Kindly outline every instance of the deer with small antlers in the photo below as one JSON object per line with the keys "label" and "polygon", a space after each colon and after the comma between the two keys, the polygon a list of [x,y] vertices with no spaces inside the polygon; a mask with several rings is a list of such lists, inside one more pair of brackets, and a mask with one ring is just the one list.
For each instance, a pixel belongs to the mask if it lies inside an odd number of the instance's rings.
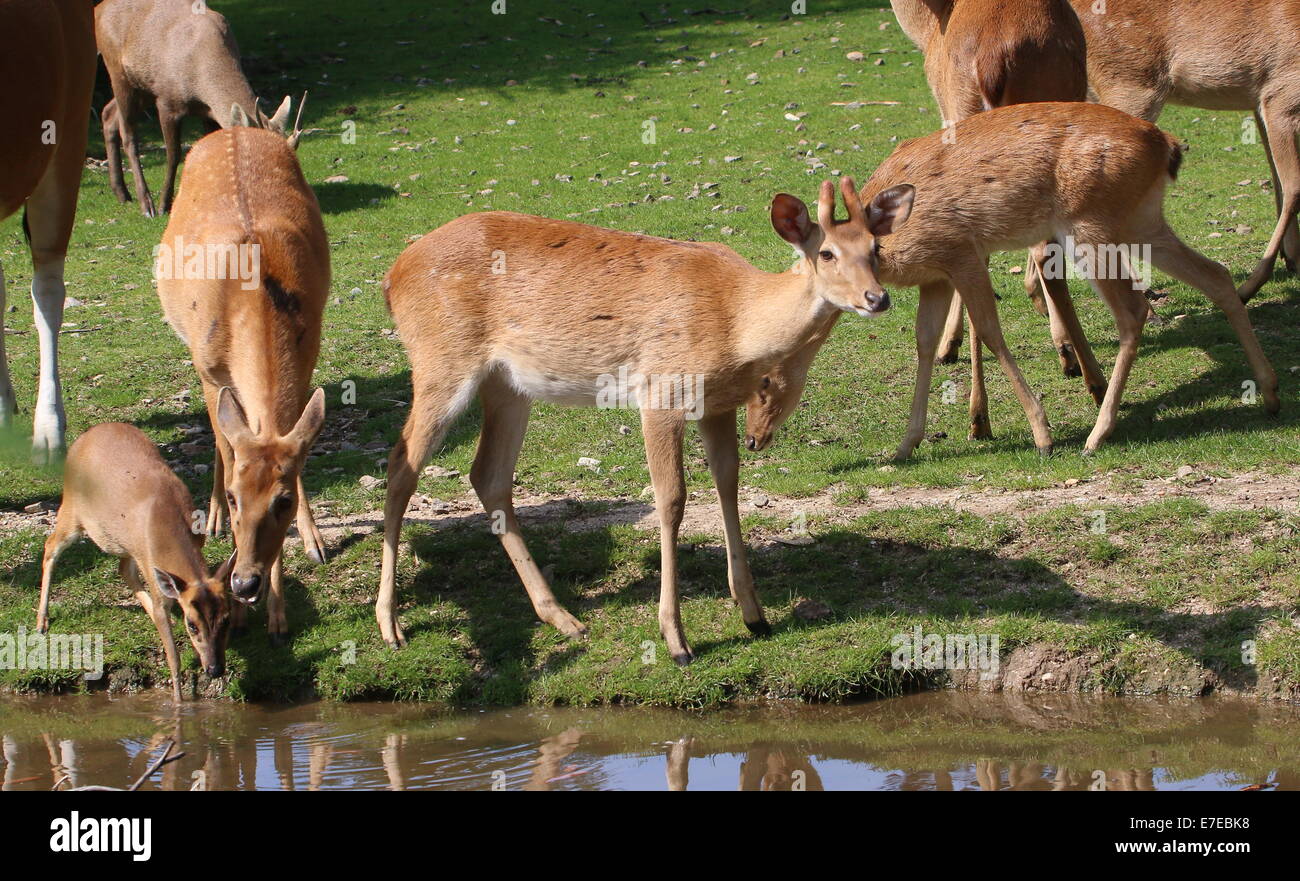
{"label": "deer with small antlers", "polygon": [[169,213],[172,204],[175,178],[180,161],[182,121],[190,115],[204,120],[210,131],[231,126],[255,126],[279,133],[294,147],[302,133],[296,124],[288,130],[291,100],[287,95],[273,115],[265,116],[241,69],[238,49],[226,19],[203,2],[188,0],[104,0],[95,10],[96,39],[111,81],[113,96],[101,113],[111,189],[122,203],[131,200],[122,175],[121,151],[125,147],[142,213],[151,218],[157,213],[141,168],[136,130],[138,118],[150,100],[155,104],[166,150],[166,167],[160,213]]}
{"label": "deer with small antlers", "polygon": [[[38,390],[34,412],[32,446],[34,460],[42,464],[56,459],[63,449],[66,423],[58,366],[58,342],[65,299],[64,266],[75,215],[88,134],[88,122],[95,71],[93,12],[89,0],[0,0],[0,84],[0,116],[5,134],[0,140],[0,220],[24,207],[24,225],[33,267],[31,294],[40,353]],[[0,266],[0,428],[9,426],[17,410],[5,349],[3,322],[5,298],[4,274]]]}
{"label": "deer with small antlers", "polygon": [[[924,52],[926,76],[947,127],[985,110],[1013,104],[1049,101],[1085,101],[1087,96],[1086,49],[1082,25],[1066,0],[890,0],[904,33]],[[1066,376],[1081,376],[1080,360],[1088,361],[1093,375],[1100,372],[1086,338],[1073,339],[1068,328],[1078,325],[1066,280],[1044,273],[1046,242],[1032,248],[1024,277],[1025,289],[1041,313],[1049,315],[1054,344]],[[963,304],[959,296],[952,301],[937,359],[944,364],[957,361],[963,333]],[[979,373],[981,353],[977,335],[972,328],[971,358],[973,372]],[[991,437],[988,425],[971,425],[971,439]],[[1104,400],[1105,384],[1089,386],[1097,405]],[[972,386],[972,395],[978,398],[984,389]]]}
{"label": "deer with small antlers", "polygon": [[[389,458],[381,577],[376,613],[383,638],[394,648],[405,641],[394,605],[400,529],[423,463],[476,394],[482,403],[483,423],[470,479],[540,618],[572,638],[586,632],[581,623],[560,605],[526,547],[512,504],[512,478],[534,399],[583,406],[636,406],[640,415],[660,526],[661,558],[660,627],[673,660],[684,665],[694,658],[681,622],[677,584],[676,545],[686,499],[682,444],[687,421],[696,416],[723,512],[730,590],[751,633],[769,633],[745,555],[737,499],[736,411],[771,366],[820,335],[830,316],[844,310],[872,316],[886,311],[890,299],[876,279],[874,244],[906,216],[912,188],[904,186],[880,192],[863,210],[848,178],[841,182],[849,220],[834,220],[834,184],[823,183],[814,224],[803,202],[785,193],[774,197],[770,215],[777,234],[796,249],[798,261],[789,272],[761,272],[724,245],[681,242],[508,212],[463,215],[424,236],[405,250],[382,282],[386,300],[412,366],[413,399],[409,418]],[[682,380],[678,395],[662,393],[665,377]]]}
{"label": "deer with small antlers", "polygon": [[103,551],[120,557],[119,572],[153,621],[162,640],[176,701],[181,700],[179,659],[168,615],[173,602],[180,605],[186,630],[205,672],[214,678],[223,675],[229,630],[230,605],[225,583],[234,559],[233,555],[211,576],[201,554],[205,539],[203,531],[194,529],[193,503],[187,488],[165,463],[152,442],[138,429],[124,423],[102,423],[86,431],[70,448],[65,466],[63,495],[53,531],[45,541],[37,629],[48,633],[50,588],[55,563],[64,550],[82,537],[88,537]]}
{"label": "deer with small antlers", "polygon": [[1300,0],[1105,0],[1071,0],[1086,33],[1089,83],[1098,101],[1153,122],[1157,120],[1166,102],[1214,110],[1238,110],[1254,114],[1272,172],[1278,219],[1261,261],[1238,291],[1242,301],[1249,301],[1271,277],[1280,253],[1293,273],[1300,258],[1300,228],[1296,225],[1300,204],[1300,64]]}
{"label": "deer with small antlers", "polygon": [[[1060,260],[1090,259],[1089,282],[1113,312],[1121,345],[1099,414],[1084,451],[1094,452],[1114,430],[1118,410],[1147,316],[1147,301],[1129,261],[1096,259],[1121,247],[1118,257],[1147,245],[1151,264],[1199,290],[1222,309],[1238,337],[1254,375],[1263,409],[1271,415],[1279,410],[1278,383],[1225,268],[1182,243],[1163,218],[1163,198],[1182,161],[1183,145],[1151,124],[1106,106],[1074,103],[1017,104],[976,115],[946,131],[903,143],[875,172],[859,194],[864,202],[905,183],[916,182],[915,204],[909,222],[880,245],[879,276],[883,283],[921,288],[916,326],[918,372],[908,431],[896,454],[901,459],[910,456],[924,436],[934,357],[954,288],[961,294],[979,335],[993,350],[1028,415],[1039,451],[1051,452],[1051,434],[1040,403],[1025,382],[1002,336],[986,263],[989,253],[1019,248],[1051,237],[1070,246]],[[798,402],[813,358],[807,351],[795,353],[764,379],[748,407],[746,441],[750,449],[763,449]],[[987,423],[987,400],[972,401],[971,421]]]}
{"label": "deer with small antlers", "polygon": [[165,232],[156,263],[158,291],[166,319],[190,349],[202,386],[217,445],[207,533],[220,534],[228,507],[237,554],[230,581],[234,598],[249,606],[259,600],[269,582],[268,632],[276,645],[287,635],[282,583],[281,549],[294,516],[309,559],[324,563],[325,545],[315,524],[302,481],[304,462],[324,422],[324,390],[310,391],[319,350],[321,319],[330,279],[329,249],[317,199],[303,176],[292,148],[279,135],[257,128],[233,127],[205,136],[192,149],[183,174],[181,192]]}

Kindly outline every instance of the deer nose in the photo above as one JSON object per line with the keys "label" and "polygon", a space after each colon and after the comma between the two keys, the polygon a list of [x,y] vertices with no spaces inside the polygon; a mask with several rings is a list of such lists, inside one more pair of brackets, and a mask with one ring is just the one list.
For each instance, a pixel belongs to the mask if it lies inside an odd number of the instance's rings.
{"label": "deer nose", "polygon": [[878,293],[867,291],[865,297],[869,311],[876,313],[885,312],[890,306],[890,298],[887,291],[882,290]]}
{"label": "deer nose", "polygon": [[255,601],[259,594],[261,582],[261,576],[256,573],[247,577],[235,576],[231,578],[231,586],[236,597],[246,602]]}
{"label": "deer nose", "polygon": [[752,435],[746,435],[745,440],[745,447],[751,451],[755,451],[757,447],[757,443],[756,438]]}

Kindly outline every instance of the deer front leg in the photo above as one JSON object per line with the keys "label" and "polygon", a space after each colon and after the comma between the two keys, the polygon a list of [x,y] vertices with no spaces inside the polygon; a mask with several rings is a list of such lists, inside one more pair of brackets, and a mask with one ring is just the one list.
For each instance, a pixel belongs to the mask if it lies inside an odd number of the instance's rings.
{"label": "deer front leg", "polygon": [[315,523],[301,473],[297,476],[298,507],[296,517],[297,528],[302,539],[305,554],[313,562],[317,564],[324,564],[327,558],[324,540]]}
{"label": "deer front leg", "polygon": [[287,641],[288,632],[283,591],[283,547],[272,565],[270,587],[268,593],[267,622],[268,638],[271,645],[276,647],[284,645]]}
{"label": "deer front leg", "polygon": [[121,140],[116,99],[111,99],[104,107],[101,113],[101,125],[106,150],[107,166],[110,188],[120,203],[131,202],[131,196],[125,185],[122,168]]}
{"label": "deer front leg", "polygon": [[162,642],[170,674],[172,679],[174,700],[178,703],[182,700],[182,696],[179,675],[179,658],[165,604],[160,597],[155,596],[153,590],[143,583],[141,573],[133,560],[128,557],[122,557],[119,563],[119,573],[134,593],[138,601],[153,620]]}
{"label": "deer front leg", "polygon": [[157,213],[144,176],[140,160],[138,145],[134,130],[134,124],[138,116],[139,97],[127,86],[121,91],[114,82],[114,94],[121,97],[117,106],[118,133],[132,171],[137,196],[143,214],[147,217],[154,217]]}
{"label": "deer front leg", "polygon": [[694,659],[682,626],[677,581],[677,542],[684,511],[686,493],[683,462],[684,413],[679,410],[661,410],[645,408],[641,413],[647,456],[661,532],[661,587],[658,620],[671,657],[678,665],[685,666]]}
{"label": "deer front leg", "polygon": [[162,193],[161,212],[165,214],[170,212],[173,201],[176,172],[180,161],[181,141],[181,126],[185,110],[157,101],[158,116],[166,151],[166,169]]}
{"label": "deer front leg", "polygon": [[220,537],[224,530],[224,518],[227,504],[226,497],[225,475],[227,466],[233,467],[233,449],[221,431],[216,416],[220,389],[205,380],[202,385],[214,438],[213,482],[205,532],[210,539]]}
{"label": "deer front leg", "polygon": [[37,629],[39,633],[47,633],[49,629],[48,609],[53,571],[56,561],[66,548],[78,540],[80,534],[74,514],[66,501],[61,508],[53,531],[44,544],[42,566],[41,589],[37,613]]}
{"label": "deer front leg", "polygon": [[[1255,115],[1256,124],[1261,135],[1272,178],[1275,207],[1280,217],[1282,210],[1282,186],[1267,135],[1267,128],[1261,113],[1257,108]],[[1300,260],[1300,227],[1294,217],[1288,227],[1283,243],[1283,254],[1288,271],[1295,273],[1297,269],[1297,260]]]}
{"label": "deer front leg", "polygon": [[1119,340],[1119,348],[1109,384],[1094,427],[1085,445],[1084,455],[1094,453],[1111,434],[1116,424],[1119,405],[1136,355],[1147,313],[1147,302],[1140,292],[1133,290],[1127,281],[1110,279],[1097,279],[1092,282],[1094,288],[1110,307],[1115,318]]}
{"label": "deer front leg", "polygon": [[935,353],[951,303],[958,301],[953,295],[953,287],[948,281],[925,284],[920,288],[916,326],[917,375],[908,429],[895,454],[895,461],[908,459],[924,438],[930,390],[935,360]]}
{"label": "deer front leg", "polygon": [[741,528],[738,507],[738,480],[739,458],[736,440],[736,414],[734,410],[726,410],[717,414],[702,418],[699,427],[709,465],[716,487],[724,523],[728,565],[728,581],[732,596],[741,608],[743,620],[750,631],[757,636],[768,636],[771,631],[755,591]]}

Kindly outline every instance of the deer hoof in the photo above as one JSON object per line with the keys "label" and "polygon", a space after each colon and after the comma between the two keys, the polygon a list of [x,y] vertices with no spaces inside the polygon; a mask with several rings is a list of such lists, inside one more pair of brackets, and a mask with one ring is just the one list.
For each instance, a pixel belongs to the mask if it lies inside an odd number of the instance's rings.
{"label": "deer hoof", "polygon": [[692,652],[688,650],[681,653],[674,653],[672,657],[675,663],[681,667],[686,667],[694,660],[694,656]]}
{"label": "deer hoof", "polygon": [[268,633],[268,642],[272,648],[279,648],[285,646],[288,642],[288,636],[284,633]]}
{"label": "deer hoof", "polygon": [[768,637],[773,633],[770,625],[765,619],[761,618],[756,622],[745,622],[747,627],[752,634],[757,637]]}

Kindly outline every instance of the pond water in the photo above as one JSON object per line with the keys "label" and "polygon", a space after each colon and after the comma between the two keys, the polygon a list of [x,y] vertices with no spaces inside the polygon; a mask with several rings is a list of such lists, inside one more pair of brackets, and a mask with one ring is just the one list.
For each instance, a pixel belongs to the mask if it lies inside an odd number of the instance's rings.
{"label": "pond water", "polygon": [[3,790],[35,790],[84,785],[128,786],[140,777],[166,741],[174,738],[185,757],[158,770],[142,789],[252,789],[761,790],[1047,790],[1300,789],[1300,707],[1223,699],[1187,701],[932,692],[848,706],[779,705],[700,712],[621,708],[532,708],[449,712],[419,705],[367,704],[244,705],[210,702],[174,704],[156,696],[0,697]]}

